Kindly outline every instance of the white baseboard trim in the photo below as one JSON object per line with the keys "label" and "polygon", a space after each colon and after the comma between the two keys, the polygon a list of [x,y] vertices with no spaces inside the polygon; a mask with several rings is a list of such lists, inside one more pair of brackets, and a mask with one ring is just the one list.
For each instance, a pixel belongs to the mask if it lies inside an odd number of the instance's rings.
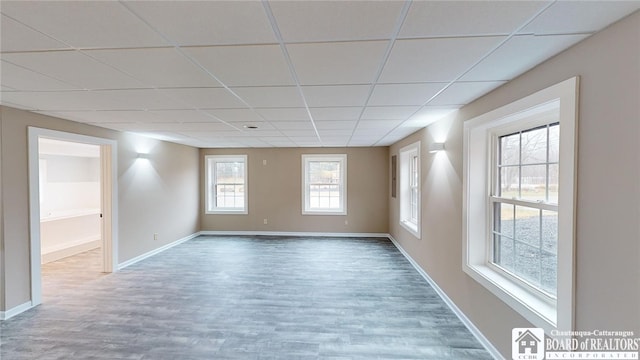
{"label": "white baseboard trim", "polygon": [[24,303],[6,311],[0,311],[0,320],[4,321],[9,319],[32,308],[33,307],[31,301],[27,301],[29,302]]}
{"label": "white baseboard trim", "polygon": [[321,237],[382,237],[387,238],[389,235],[385,233],[338,233],[316,232],[293,232],[271,231],[201,231],[199,235],[210,235],[214,236],[218,235],[239,236],[298,236]]}
{"label": "white baseboard trim", "polygon": [[393,243],[396,247],[418,272],[431,286],[445,303],[455,314],[488,352],[497,360],[502,360],[506,359],[502,355],[493,345],[454,303],[438,285],[430,277],[402,247],[391,235],[387,234],[387,236]]}
{"label": "white baseboard trim", "polygon": [[102,243],[100,235],[96,236],[71,243],[60,246],[48,248],[43,248],[42,251],[41,260],[42,264],[48,263],[54,261],[100,247]]}
{"label": "white baseboard trim", "polygon": [[119,264],[118,265],[118,270],[123,269],[138,262],[155,255],[173,247],[192,239],[200,235],[200,233],[198,232],[185,237],[165,245],[133,258]]}

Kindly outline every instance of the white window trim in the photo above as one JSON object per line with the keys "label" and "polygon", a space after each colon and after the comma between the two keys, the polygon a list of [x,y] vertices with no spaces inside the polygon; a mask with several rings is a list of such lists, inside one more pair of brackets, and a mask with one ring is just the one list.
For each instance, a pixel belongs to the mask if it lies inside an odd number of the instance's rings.
{"label": "white window trim", "polygon": [[[574,281],[575,261],[575,203],[577,154],[577,104],[579,77],[574,77],[468,121],[464,123],[463,206],[463,271],[478,282],[536,326],[544,329],[548,334],[553,330],[572,330],[574,326],[574,307],[575,285]],[[489,234],[491,215],[488,198],[492,184],[491,154],[493,141],[497,131],[505,129],[515,122],[522,121],[517,117],[527,109],[557,100],[560,102],[560,174],[558,208],[559,217],[558,238],[557,300],[553,301],[540,296],[539,293],[523,285],[489,263],[491,246]]]}
{"label": "white window trim", "polygon": [[[421,238],[421,171],[421,162],[420,143],[419,141],[403,147],[399,151],[399,163],[398,167],[399,171],[398,182],[399,186],[400,216],[400,225],[417,238]],[[407,220],[407,213],[411,211],[410,206],[411,196],[406,194],[410,185],[411,159],[406,158],[415,152],[418,156],[417,167],[418,176],[417,197],[417,220],[415,223],[411,221]]]}
{"label": "white window trim", "polygon": [[[302,215],[347,215],[347,154],[302,154]],[[339,209],[311,209],[309,204],[310,196],[308,183],[309,179],[308,164],[311,160],[316,161],[339,161],[341,164],[341,180],[340,187],[341,201]]]}
{"label": "white window trim", "polygon": [[[205,155],[205,171],[206,175],[205,184],[205,214],[248,214],[248,168],[247,155]],[[244,207],[241,209],[231,209],[227,208],[210,210],[209,203],[213,190],[211,186],[212,182],[212,169],[210,166],[210,160],[214,160],[215,162],[236,161],[240,160],[245,163],[244,170],[244,184],[245,188],[244,199]]]}

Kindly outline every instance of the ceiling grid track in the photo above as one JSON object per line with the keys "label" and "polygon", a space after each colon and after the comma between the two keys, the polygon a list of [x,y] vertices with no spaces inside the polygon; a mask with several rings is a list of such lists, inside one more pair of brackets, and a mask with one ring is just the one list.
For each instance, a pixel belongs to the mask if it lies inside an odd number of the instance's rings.
{"label": "ceiling grid track", "polygon": [[283,39],[270,6],[267,0],[262,0],[262,3],[270,23],[278,42],[288,67],[290,74],[301,97],[306,111],[314,131],[320,143],[322,147],[322,140],[312,115],[307,101],[302,90],[298,77]]}
{"label": "ceiling grid track", "polygon": [[391,37],[388,41],[388,43],[384,53],[382,59],[370,88],[363,107],[357,119],[353,130],[347,142],[347,146],[350,144],[356,131],[370,99],[374,91],[376,85],[379,79],[390,56],[391,52],[409,11],[409,9],[413,1],[411,0],[406,0],[403,4],[401,11],[397,18]]}
{"label": "ceiling grid track", "polygon": [[377,145],[390,134],[409,120],[427,106],[432,101],[464,76],[480,63],[492,54],[523,29],[556,2],[558,0],[553,0],[540,9],[526,21],[510,33],[509,35],[476,61],[470,66],[431,97],[414,112],[408,116],[405,120],[401,122],[378,140],[373,146]]}

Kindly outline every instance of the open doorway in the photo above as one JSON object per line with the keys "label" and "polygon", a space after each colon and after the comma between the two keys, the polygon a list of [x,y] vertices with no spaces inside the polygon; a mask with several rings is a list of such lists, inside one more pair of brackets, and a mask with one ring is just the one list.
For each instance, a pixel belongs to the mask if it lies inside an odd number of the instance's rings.
{"label": "open doorway", "polygon": [[60,289],[75,288],[82,284],[103,276],[103,252],[101,228],[101,195],[100,146],[96,145],[41,137],[38,140],[41,263],[43,302],[55,297]]}
{"label": "open doorway", "polygon": [[31,246],[31,306],[39,305],[43,300],[43,293],[48,297],[55,296],[56,288],[74,287],[116,270],[117,256],[116,216],[117,212],[116,169],[115,163],[116,143],[111,140],[36,128],[29,128],[29,173]]}

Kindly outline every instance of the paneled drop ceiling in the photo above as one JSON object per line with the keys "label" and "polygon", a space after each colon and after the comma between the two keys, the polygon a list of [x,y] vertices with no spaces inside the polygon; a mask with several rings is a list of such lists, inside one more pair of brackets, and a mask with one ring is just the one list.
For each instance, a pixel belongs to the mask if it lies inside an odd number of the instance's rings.
{"label": "paneled drop ceiling", "polygon": [[1,22],[1,104],[80,122],[204,148],[219,147],[387,146],[487,93],[547,59],[640,8],[640,1],[143,1],[4,1],[0,2]]}

